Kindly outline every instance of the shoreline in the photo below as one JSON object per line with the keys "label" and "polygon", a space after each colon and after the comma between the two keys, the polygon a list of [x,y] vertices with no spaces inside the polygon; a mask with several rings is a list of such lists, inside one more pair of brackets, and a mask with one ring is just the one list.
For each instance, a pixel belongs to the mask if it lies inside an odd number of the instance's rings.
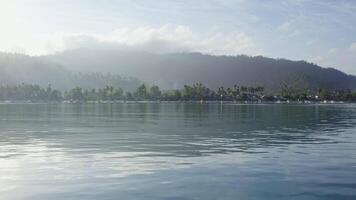
{"label": "shoreline", "polygon": [[334,101],[333,100],[329,101],[165,101],[151,100],[137,101],[133,100],[127,101],[122,100],[120,101],[38,101],[34,102],[30,101],[11,101],[0,101],[0,104],[92,104],[96,105],[105,104],[145,104],[143,103],[152,104],[177,103],[188,104],[218,104],[251,105],[261,105],[265,104],[276,105],[327,105],[348,104],[352,104],[356,102]]}

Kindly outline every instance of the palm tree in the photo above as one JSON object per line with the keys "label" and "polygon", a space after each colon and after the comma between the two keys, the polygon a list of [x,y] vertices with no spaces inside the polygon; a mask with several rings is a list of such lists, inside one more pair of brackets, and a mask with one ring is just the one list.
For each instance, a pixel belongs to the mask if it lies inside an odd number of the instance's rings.
{"label": "palm tree", "polygon": [[221,102],[226,94],[226,92],[224,88],[225,87],[219,87],[217,93],[219,95]]}
{"label": "palm tree", "polygon": [[145,84],[143,84],[139,86],[136,90],[135,96],[139,98],[141,100],[143,100],[147,98],[147,89]]}
{"label": "palm tree", "polygon": [[249,89],[245,86],[241,86],[241,91],[244,95],[248,90]]}
{"label": "palm tree", "polygon": [[150,96],[153,100],[157,100],[160,99],[162,93],[159,87],[157,86],[152,86],[150,89]]}

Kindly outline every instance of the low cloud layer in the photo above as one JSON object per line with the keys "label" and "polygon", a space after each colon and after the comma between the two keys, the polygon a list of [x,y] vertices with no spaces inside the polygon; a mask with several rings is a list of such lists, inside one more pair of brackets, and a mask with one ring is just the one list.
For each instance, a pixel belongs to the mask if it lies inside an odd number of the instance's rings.
{"label": "low cloud layer", "polygon": [[[144,51],[156,53],[196,52],[214,55],[237,55],[241,54],[252,55],[269,55],[256,44],[254,38],[242,32],[229,32],[216,30],[208,32],[201,32],[195,31],[187,26],[175,25],[170,24],[159,27],[146,26],[144,27],[122,27],[106,33],[102,33],[98,34],[81,32],[82,33],[71,33],[61,32],[50,34],[35,40],[27,40],[35,42],[35,44],[31,44],[23,47],[18,45],[10,48],[9,52],[24,53],[29,53],[33,55],[53,54],[54,53],[72,49],[85,48],[130,50],[135,51]],[[331,67],[339,69],[350,74],[356,74],[356,41],[345,48],[335,48],[331,49],[326,53],[315,57],[308,60],[324,67]],[[292,22],[286,22],[279,27],[277,31],[285,33],[289,31]]]}
{"label": "low cloud layer", "polygon": [[70,49],[83,48],[111,48],[146,51],[157,53],[190,52],[198,52],[216,55],[234,55],[241,54],[256,55],[260,53],[251,38],[242,32],[223,33],[218,31],[204,34],[192,31],[189,27],[184,26],[167,25],[160,27],[120,28],[106,34],[66,33],[57,33],[50,36],[46,41],[44,47],[44,53],[51,53]]}
{"label": "low cloud layer", "polygon": [[[234,55],[238,54],[257,55],[264,55],[270,57],[297,60],[305,59],[326,67],[332,67],[356,74],[355,56],[350,49],[355,49],[355,43],[356,1],[344,0],[336,1],[314,0],[296,0],[274,1],[263,3],[259,0],[219,0],[205,1],[201,0],[191,1],[187,0],[175,1],[160,0],[130,1],[96,1],[78,0],[74,1],[12,0],[10,1],[0,1],[0,51],[21,53],[33,55],[51,54],[63,50],[87,47],[141,50],[161,53],[184,52],[199,52],[218,55]],[[340,54],[334,49],[328,50],[333,47],[337,47]]]}
{"label": "low cloud layer", "polygon": [[343,49],[341,48],[334,48],[329,50],[325,55],[316,57],[312,59],[312,61],[325,67],[332,67],[337,68],[347,73],[352,74],[356,74],[356,42],[354,42],[348,47]]}

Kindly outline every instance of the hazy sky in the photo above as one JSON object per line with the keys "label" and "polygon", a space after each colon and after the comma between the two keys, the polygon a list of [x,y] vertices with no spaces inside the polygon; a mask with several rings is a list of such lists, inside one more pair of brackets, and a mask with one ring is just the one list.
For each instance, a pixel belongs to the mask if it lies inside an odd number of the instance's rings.
{"label": "hazy sky", "polygon": [[273,0],[269,1],[261,0],[99,0],[0,0],[0,50],[5,51],[26,53],[31,55],[46,54],[78,47],[117,48],[125,47],[157,52],[173,52],[196,51],[212,54],[237,55],[235,54],[262,55],[277,58],[284,58],[311,61],[326,67],[334,67],[349,73],[356,74],[356,0],[287,0],[283,1]]}

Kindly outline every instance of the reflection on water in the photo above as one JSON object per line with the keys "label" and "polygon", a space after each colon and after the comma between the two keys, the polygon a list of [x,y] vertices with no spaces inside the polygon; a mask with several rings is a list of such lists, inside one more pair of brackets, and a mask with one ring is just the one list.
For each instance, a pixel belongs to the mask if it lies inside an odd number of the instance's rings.
{"label": "reflection on water", "polygon": [[174,103],[150,104],[77,105],[55,104],[22,104],[0,105],[0,199],[168,199],[356,199],[356,109],[355,105],[256,105],[184,104]]}

